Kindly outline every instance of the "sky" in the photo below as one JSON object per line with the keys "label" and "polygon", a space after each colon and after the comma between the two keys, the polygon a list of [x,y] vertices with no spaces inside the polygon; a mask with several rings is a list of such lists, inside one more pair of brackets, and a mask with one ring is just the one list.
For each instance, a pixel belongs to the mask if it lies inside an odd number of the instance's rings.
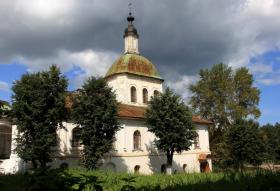
{"label": "sky", "polygon": [[134,0],[85,0],[81,1],[73,0],[10,0],[0,2],[0,99],[11,101],[11,88],[14,80],[19,80],[22,74],[44,70],[53,64],[57,64],[69,79],[69,91],[80,87],[85,79],[91,76],[103,76],[111,65],[123,52],[123,36],[124,30],[127,25],[126,18],[128,14],[128,3],[132,2],[132,12],[135,17],[135,25],[140,36],[139,42],[140,53],[154,63],[158,69],[166,84],[172,88],[186,100],[192,95],[188,90],[189,85],[195,83],[198,79],[198,73],[200,69],[209,68],[215,64],[222,62],[229,65],[234,69],[244,66],[249,68],[254,77],[254,86],[258,87],[261,91],[259,106],[263,115],[257,120],[262,124],[280,122],[280,0],[191,0],[163,0],[159,1],[147,0],[138,1]]}

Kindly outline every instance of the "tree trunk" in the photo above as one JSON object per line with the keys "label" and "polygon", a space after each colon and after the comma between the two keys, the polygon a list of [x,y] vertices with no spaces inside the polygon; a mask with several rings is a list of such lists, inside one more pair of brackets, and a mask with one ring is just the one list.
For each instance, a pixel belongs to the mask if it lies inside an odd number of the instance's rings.
{"label": "tree trunk", "polygon": [[166,173],[167,175],[171,175],[172,173],[172,168],[173,154],[174,153],[173,149],[168,149],[167,152],[167,160],[166,169]]}

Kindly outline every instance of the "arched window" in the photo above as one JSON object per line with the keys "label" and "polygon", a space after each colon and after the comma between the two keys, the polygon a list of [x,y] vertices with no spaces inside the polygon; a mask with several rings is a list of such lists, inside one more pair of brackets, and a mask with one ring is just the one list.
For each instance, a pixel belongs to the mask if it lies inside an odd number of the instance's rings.
{"label": "arched window", "polygon": [[12,128],[10,126],[4,125],[0,125],[0,159],[6,159],[10,158],[11,152],[12,135]]}
{"label": "arched window", "polygon": [[139,174],[140,166],[141,165],[136,165],[134,168],[134,172],[135,174]]}
{"label": "arched window", "polygon": [[159,91],[158,90],[154,90],[154,97],[158,95],[159,95]]}
{"label": "arched window", "polygon": [[146,88],[144,88],[143,91],[143,103],[146,104],[148,103],[148,92]]}
{"label": "arched window", "polygon": [[183,167],[183,172],[187,172],[187,164],[183,164],[182,169]]}
{"label": "arched window", "polygon": [[131,92],[131,102],[136,103],[137,102],[136,89],[133,85],[130,90]]}
{"label": "arched window", "polygon": [[82,141],[81,140],[81,129],[78,127],[77,127],[73,129],[72,132],[72,147],[78,147],[80,146]]}
{"label": "arched window", "polygon": [[162,164],[161,167],[161,172],[162,174],[166,174],[166,164]]}
{"label": "arched window", "polygon": [[138,150],[141,149],[141,135],[139,131],[138,130],[134,132],[133,137],[134,150]]}

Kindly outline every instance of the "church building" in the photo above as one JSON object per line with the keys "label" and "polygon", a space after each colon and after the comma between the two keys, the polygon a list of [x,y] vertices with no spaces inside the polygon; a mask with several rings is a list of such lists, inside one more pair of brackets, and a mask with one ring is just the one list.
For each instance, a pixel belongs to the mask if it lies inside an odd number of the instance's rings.
{"label": "church building", "polygon": [[[116,134],[115,138],[114,147],[110,152],[105,154],[102,160],[102,164],[101,169],[119,172],[131,172],[143,174],[160,173],[165,172],[166,154],[161,152],[156,149],[153,143],[155,137],[153,133],[149,132],[145,124],[145,112],[148,106],[148,103],[152,96],[164,91],[163,86],[164,80],[160,75],[157,69],[148,59],[141,55],[138,47],[139,41],[139,35],[133,23],[134,18],[130,12],[127,18],[128,26],[125,30],[124,35],[124,52],[112,65],[104,76],[109,86],[111,86],[116,93],[117,101],[121,103],[118,112],[119,121],[122,127]],[[190,150],[179,153],[174,153],[172,170],[178,172],[211,172],[212,166],[210,155],[208,128],[212,123],[197,116],[193,116],[192,120],[195,125],[198,136],[196,142]],[[15,138],[17,133],[16,126],[12,126],[8,119],[2,118],[0,121],[0,173],[13,173],[28,169],[29,165],[25,163],[12,151],[16,144],[13,139]],[[53,166],[58,166],[63,163],[73,166],[78,166],[82,147],[77,135],[79,130],[73,123],[68,122],[64,122],[65,129],[59,129],[57,133],[60,141],[58,148],[53,161]],[[71,107],[71,102],[65,105]]]}

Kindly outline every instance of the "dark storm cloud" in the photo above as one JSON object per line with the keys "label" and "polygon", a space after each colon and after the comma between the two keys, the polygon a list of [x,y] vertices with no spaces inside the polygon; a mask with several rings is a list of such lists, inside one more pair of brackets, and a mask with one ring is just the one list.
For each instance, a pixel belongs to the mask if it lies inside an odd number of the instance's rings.
{"label": "dark storm cloud", "polygon": [[[198,70],[219,62],[239,62],[248,59],[246,55],[253,51],[260,53],[268,47],[276,45],[271,42],[279,37],[279,28],[272,26],[266,17],[258,16],[258,3],[254,3],[252,8],[252,1],[230,0],[226,1],[222,0],[204,1],[191,0],[185,1],[178,0],[174,1],[166,0],[156,1],[146,0],[133,2],[133,12],[136,18],[135,24],[140,34],[140,50],[142,54],[151,60],[168,80],[179,80],[180,76],[197,74]],[[17,56],[21,56],[32,62],[33,59],[43,59],[47,60],[57,56],[59,51],[64,50],[70,52],[80,52],[90,48],[94,51],[113,52],[120,54],[123,52],[123,31],[126,26],[125,18],[128,12],[127,1],[107,0],[103,1],[89,0],[77,1],[71,0],[67,1],[62,0],[61,11],[58,7],[56,12],[51,9],[45,9],[47,5],[42,4],[38,7],[34,6],[34,0],[28,1],[11,1],[0,4],[0,25],[0,63],[6,63]],[[260,25],[260,18],[264,19],[267,31],[263,31]],[[257,40],[261,41],[262,45],[255,44]],[[279,9],[279,4],[273,6]]]}

